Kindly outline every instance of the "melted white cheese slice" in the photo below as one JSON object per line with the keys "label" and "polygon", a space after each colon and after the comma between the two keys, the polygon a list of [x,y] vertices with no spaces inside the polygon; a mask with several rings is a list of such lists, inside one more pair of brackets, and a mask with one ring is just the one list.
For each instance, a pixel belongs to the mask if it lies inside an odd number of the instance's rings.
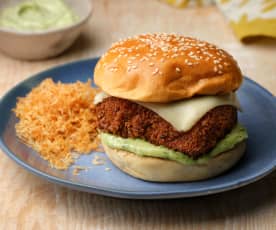
{"label": "melted white cheese slice", "polygon": [[109,95],[104,92],[99,92],[101,93],[96,94],[94,98],[94,103],[93,101],[94,105],[95,105],[103,101],[105,98],[110,97]]}
{"label": "melted white cheese slice", "polygon": [[143,103],[139,102],[137,103],[155,112],[161,117],[172,125],[176,130],[181,131],[187,131],[193,127],[207,112],[214,108],[218,106],[225,105],[232,105],[238,108],[240,107],[239,103],[234,93],[232,93],[222,96],[204,96],[192,98],[185,100],[180,101],[167,104],[153,103]]}
{"label": "melted white cheese slice", "polygon": [[[226,95],[220,96],[203,96],[192,98],[171,103],[161,104],[163,103],[151,103],[135,102],[155,112],[161,117],[172,125],[176,130],[181,131],[187,131],[193,127],[207,112],[214,108],[218,106],[225,105],[230,105],[234,106],[239,109],[240,105],[234,92]],[[105,98],[110,95],[103,93],[97,95],[94,100],[95,105],[100,102]]]}

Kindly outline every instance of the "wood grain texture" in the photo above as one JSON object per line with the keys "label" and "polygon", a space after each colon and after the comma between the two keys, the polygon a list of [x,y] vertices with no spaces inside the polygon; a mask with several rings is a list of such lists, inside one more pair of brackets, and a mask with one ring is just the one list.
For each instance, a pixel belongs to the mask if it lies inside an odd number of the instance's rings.
{"label": "wood grain texture", "polygon": [[[0,229],[61,229],[121,229],[208,229],[212,230],[219,229],[249,229],[276,229],[276,173],[273,173],[260,181],[240,189],[206,197],[186,199],[153,201],[123,200],[104,197],[70,190],[47,182],[27,172],[18,166],[1,152],[0,157]],[[115,0],[96,0],[94,4],[94,14],[82,36],[71,49],[59,57],[45,61],[29,62],[15,60],[0,54],[0,92],[1,96],[14,85],[33,74],[46,68],[66,62],[100,55],[109,47],[111,42],[115,41],[119,38],[139,33],[160,31],[165,32],[178,32],[210,41],[229,51],[238,61],[244,74],[249,76],[276,95],[276,40],[264,39],[247,44],[242,44],[236,39],[224,18],[214,7],[182,10],[171,8],[155,0],[143,1]]]}

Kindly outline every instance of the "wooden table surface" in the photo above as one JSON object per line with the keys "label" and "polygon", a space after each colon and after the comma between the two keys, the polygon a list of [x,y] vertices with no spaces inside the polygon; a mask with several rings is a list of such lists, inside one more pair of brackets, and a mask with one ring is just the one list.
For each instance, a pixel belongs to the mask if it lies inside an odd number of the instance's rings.
{"label": "wooden table surface", "polygon": [[[121,229],[249,229],[276,229],[276,176],[275,172],[260,181],[246,187],[220,194],[203,197],[173,200],[144,201],[140,200],[124,200],[106,197],[70,190],[50,183],[29,173],[17,165],[5,155],[0,153],[0,229]],[[264,39],[246,44],[240,43],[233,34],[222,14],[214,7],[183,10],[172,8],[155,0],[141,1],[118,0],[114,1],[99,0],[94,2],[94,13],[84,33],[72,48],[59,57],[45,61],[29,62],[15,60],[0,54],[0,95],[2,95],[13,86],[31,75],[55,65],[71,61],[101,55],[115,40],[134,34],[148,32],[178,32],[188,35],[198,37],[216,44],[230,52],[238,61],[243,72],[276,95],[276,40]]]}

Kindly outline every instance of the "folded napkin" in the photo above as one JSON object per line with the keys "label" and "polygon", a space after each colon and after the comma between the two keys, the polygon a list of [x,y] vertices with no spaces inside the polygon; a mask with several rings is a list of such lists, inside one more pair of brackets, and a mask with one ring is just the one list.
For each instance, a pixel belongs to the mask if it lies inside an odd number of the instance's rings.
{"label": "folded napkin", "polygon": [[245,40],[254,37],[265,36],[272,37],[276,37],[276,0],[212,0],[214,1],[208,0],[160,0],[174,6],[182,8],[189,6],[202,6],[211,4],[212,2],[216,4],[229,21],[230,25],[237,37],[241,40]]}

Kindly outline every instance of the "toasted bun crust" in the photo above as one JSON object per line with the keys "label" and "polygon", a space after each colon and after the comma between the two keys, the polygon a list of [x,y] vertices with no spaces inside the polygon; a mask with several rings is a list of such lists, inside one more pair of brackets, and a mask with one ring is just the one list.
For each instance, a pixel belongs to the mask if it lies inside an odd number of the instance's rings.
{"label": "toasted bun crust", "polygon": [[142,157],[132,153],[126,151],[109,148],[107,145],[103,145],[106,153],[113,163],[119,168],[123,171],[133,176],[147,181],[164,182],[194,181],[206,179],[218,175],[232,167],[243,155],[246,147],[246,141],[239,143],[236,147],[229,151],[222,153],[215,157],[211,159],[209,159],[208,163],[204,164],[191,165],[187,164],[188,165],[181,164],[174,161],[151,157]]}
{"label": "toasted bun crust", "polygon": [[212,95],[228,93],[237,89],[240,85],[242,81],[242,77],[241,72],[236,62],[230,54],[214,45],[196,39],[174,34],[145,34],[126,39],[116,43],[104,54],[97,64],[95,70],[94,75],[95,83],[104,91],[113,96],[133,100],[147,102],[166,102],[188,98],[197,95]]}

